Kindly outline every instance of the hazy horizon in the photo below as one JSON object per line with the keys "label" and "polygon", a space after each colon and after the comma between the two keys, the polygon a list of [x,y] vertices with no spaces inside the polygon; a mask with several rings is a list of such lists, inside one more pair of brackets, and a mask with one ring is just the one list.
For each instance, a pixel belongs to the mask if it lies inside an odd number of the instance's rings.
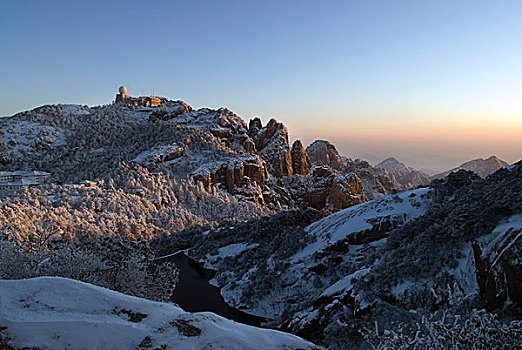
{"label": "hazy horizon", "polygon": [[265,123],[273,116],[288,127],[291,140],[301,139],[305,145],[317,139],[326,139],[334,143],[341,154],[376,162],[392,155],[410,166],[440,171],[455,167],[467,160],[495,155],[509,163],[522,159],[522,21],[522,3],[517,1],[459,3],[451,2],[377,1],[369,3],[330,1],[320,4],[305,1],[221,2],[217,3],[161,1],[150,7],[138,1],[38,2],[22,1],[0,3],[0,41],[5,54],[0,56],[0,116],[6,116],[44,104],[71,103],[94,105],[111,103],[119,85],[125,84],[134,96],[153,92],[172,99],[181,99],[195,107],[227,107],[247,120],[259,115]]}

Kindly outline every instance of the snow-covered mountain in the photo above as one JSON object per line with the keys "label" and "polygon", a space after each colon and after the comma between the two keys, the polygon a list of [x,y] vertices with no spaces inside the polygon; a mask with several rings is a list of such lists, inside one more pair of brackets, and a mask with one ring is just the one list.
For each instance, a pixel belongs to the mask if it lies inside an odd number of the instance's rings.
{"label": "snow-covered mountain", "polygon": [[[182,101],[166,101],[159,107],[134,107],[118,104],[93,107],[70,105],[47,105],[0,120],[0,171],[27,170],[38,170],[50,172],[52,185],[40,187],[43,192],[33,190],[29,191],[51,211],[63,205],[57,194],[62,193],[87,211],[100,204],[92,204],[93,196],[106,200],[116,196],[131,206],[125,209],[112,207],[111,211],[119,214],[146,210],[150,228],[159,233],[164,229],[178,230],[194,224],[209,224],[215,226],[224,221],[237,220],[242,221],[290,209],[310,207],[335,211],[366,200],[357,174],[347,172],[339,173],[311,168],[302,144],[298,140],[290,147],[287,127],[273,119],[263,126],[257,117],[248,123],[227,109],[194,109]],[[22,195],[19,202],[22,207],[28,196]],[[99,216],[101,212],[97,211],[91,215]],[[81,187],[87,180],[90,185]],[[139,204],[133,210],[132,203]]]}
{"label": "snow-covered mountain", "polygon": [[380,168],[386,170],[391,177],[396,181],[402,190],[414,188],[421,186],[427,186],[430,182],[428,176],[420,171],[419,171],[407,166],[396,159],[396,158],[390,157],[375,165],[376,168]]}
{"label": "snow-covered mountain", "polygon": [[[0,170],[37,170],[51,172],[51,183],[6,193],[0,202],[0,253],[15,268],[0,266],[2,278],[24,278],[49,274],[71,277],[133,294],[165,300],[165,289],[159,281],[170,275],[167,285],[173,289],[178,271],[166,264],[156,269],[148,255],[152,246],[160,256],[181,250],[206,267],[216,271],[212,284],[219,286],[227,304],[267,319],[267,325],[291,332],[332,349],[361,348],[368,347],[366,328],[381,333],[401,327],[407,333],[426,317],[466,318],[473,308],[488,308],[505,316],[520,315],[522,269],[521,265],[522,163],[518,163],[482,179],[464,169],[432,182],[428,187],[419,187],[425,179],[393,158],[376,167],[363,160],[342,157],[329,141],[316,141],[305,149],[299,140],[290,147],[287,127],[273,119],[263,126],[257,117],[248,123],[226,108],[195,110],[182,101],[163,101],[160,107],[130,107],[119,104],[95,107],[64,105],[45,106],[0,120]],[[128,338],[144,346],[160,346],[169,340],[175,344],[185,329],[201,334],[200,340],[208,341],[203,332],[220,340],[220,327],[229,327],[243,340],[245,336],[269,347],[271,337],[241,332],[231,323],[206,315],[188,315],[171,305],[146,302],[115,301],[95,287],[62,280],[39,279],[19,282],[30,294],[7,299],[0,293],[0,323],[7,304],[10,318],[23,317],[18,329],[13,320],[0,325],[0,339],[27,341],[20,328],[38,325],[26,322],[30,316],[40,320],[52,314],[80,323],[85,322],[85,313],[110,325],[113,334],[127,334],[130,319],[145,313],[149,316],[130,326],[137,334]],[[56,285],[68,293],[89,300],[88,309],[66,309],[50,300],[34,298],[49,285]],[[63,338],[50,339],[58,345],[79,334],[59,323],[51,324],[65,332]],[[172,313],[176,319],[167,331],[162,325]],[[193,337],[187,343],[198,347],[207,346]],[[101,309],[96,309],[95,298],[101,298]],[[41,296],[49,299],[52,292],[46,290]],[[147,289],[135,285],[140,280]]]}
{"label": "snow-covered mountain", "polygon": [[196,313],[189,313],[172,304],[156,302],[129,296],[96,286],[68,279],[55,277],[42,277],[24,280],[0,280],[0,348],[5,349],[25,348],[52,349],[192,349],[254,350],[291,349],[321,349],[299,337],[274,330],[262,329],[237,323],[208,312]]}
{"label": "snow-covered mountain", "polygon": [[[194,231],[188,254],[216,272],[214,283],[222,287],[221,292],[228,303],[251,313],[270,318],[269,323],[334,349],[354,348],[367,346],[359,331],[363,327],[374,329],[377,322],[379,332],[396,327],[399,322],[412,326],[423,318],[442,314],[467,316],[473,308],[485,307],[491,310],[516,310],[521,297],[522,263],[518,257],[521,248],[522,182],[522,162],[507,169],[503,169],[483,180],[472,173],[463,171],[451,174],[447,179],[434,181],[431,188],[422,188],[384,197],[345,209],[315,222],[310,214],[287,214],[199,234]],[[171,237],[172,242],[180,242],[181,233]]]}
{"label": "snow-covered mountain", "polygon": [[488,159],[478,158],[464,163],[457,167],[441,173],[431,176],[431,179],[440,179],[445,177],[449,174],[457,171],[461,169],[473,172],[481,177],[485,177],[499,169],[507,167],[509,164],[495,156],[490,156]]}

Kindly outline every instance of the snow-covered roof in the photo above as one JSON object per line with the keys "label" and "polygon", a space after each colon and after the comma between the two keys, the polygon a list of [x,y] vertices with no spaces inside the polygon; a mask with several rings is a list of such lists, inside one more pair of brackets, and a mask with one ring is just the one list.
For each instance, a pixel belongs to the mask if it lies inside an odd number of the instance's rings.
{"label": "snow-covered roof", "polygon": [[0,182],[1,185],[6,186],[4,185],[13,186],[24,186],[37,185],[38,183],[33,180],[22,178],[22,179],[14,181],[6,182]]}
{"label": "snow-covered roof", "polygon": [[50,176],[51,174],[46,172],[40,171],[15,171],[11,172],[5,171],[0,171],[0,176],[20,176],[24,177],[39,176]]}

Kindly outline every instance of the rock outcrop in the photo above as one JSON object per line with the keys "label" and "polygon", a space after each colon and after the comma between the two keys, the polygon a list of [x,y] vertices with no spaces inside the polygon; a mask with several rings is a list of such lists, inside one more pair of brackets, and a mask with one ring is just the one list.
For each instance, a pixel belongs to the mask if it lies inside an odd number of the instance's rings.
{"label": "rock outcrop", "polygon": [[361,181],[357,175],[353,173],[346,174],[348,175],[337,176],[333,179],[327,199],[326,208],[333,209],[334,211],[346,208],[361,203],[365,201],[363,188]]}
{"label": "rock outcrop", "polygon": [[240,193],[257,201],[263,202],[262,195],[262,190],[268,179],[268,172],[264,161],[259,157],[255,155],[241,160],[234,159],[218,167],[204,171],[194,175],[194,179],[201,182],[208,187],[219,183],[223,184],[229,193],[234,194]]}
{"label": "rock outcrop", "polygon": [[293,173],[297,175],[307,175],[310,170],[311,166],[310,161],[302,144],[300,140],[296,140],[292,145],[291,154]]}
{"label": "rock outcrop", "polygon": [[250,121],[248,134],[253,140],[257,150],[262,159],[266,161],[270,174],[276,177],[287,176],[293,175],[292,162],[288,138],[288,130],[282,123],[278,123],[275,119],[271,119],[266,126],[261,128],[261,122],[258,117]]}
{"label": "rock outcrop", "polygon": [[282,187],[287,191],[285,194],[288,201],[292,201],[302,207],[310,207],[316,209],[326,209],[330,211],[335,211],[364,202],[366,200],[361,181],[357,175],[353,173],[344,175],[340,175],[334,170],[326,166],[318,166],[313,168],[309,174],[305,176],[293,176],[285,179],[282,183]]}
{"label": "rock outcrop", "polygon": [[348,173],[353,172],[360,178],[365,192],[365,197],[371,200],[383,195],[389,193],[398,187],[396,181],[384,170],[372,166],[366,161],[359,159],[354,159],[346,158],[343,163],[342,170],[343,173]]}
{"label": "rock outcrop", "polygon": [[427,175],[419,171],[407,166],[393,157],[390,157],[375,165],[376,168],[384,169],[397,184],[396,188],[400,190],[405,190],[429,185],[430,181]]}
{"label": "rock outcrop", "polygon": [[322,140],[316,140],[310,145],[306,148],[306,152],[309,158],[312,165],[325,165],[337,170],[340,170],[342,163],[342,159],[335,147],[335,146],[328,141]]}

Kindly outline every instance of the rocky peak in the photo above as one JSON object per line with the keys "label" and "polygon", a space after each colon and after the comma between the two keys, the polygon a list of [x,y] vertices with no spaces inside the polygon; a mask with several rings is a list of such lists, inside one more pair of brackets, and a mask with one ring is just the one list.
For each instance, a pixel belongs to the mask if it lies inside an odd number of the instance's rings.
{"label": "rocky peak", "polygon": [[257,134],[258,131],[262,128],[262,124],[260,119],[256,117],[256,118],[251,119],[249,123],[249,128],[248,133],[251,137]]}
{"label": "rocky peak", "polygon": [[304,175],[308,174],[311,166],[310,161],[302,144],[300,140],[296,140],[292,145],[291,154],[293,173],[297,175]]}
{"label": "rocky peak", "polygon": [[270,174],[277,177],[293,175],[292,162],[288,138],[288,131],[285,125],[278,122],[274,119],[270,120],[265,127],[259,128],[261,122],[257,117],[256,119],[251,120],[249,126],[249,135],[253,140],[258,153],[262,159],[266,161]]}
{"label": "rocky peak", "polygon": [[406,174],[410,172],[410,168],[409,168],[403,163],[393,157],[389,157],[377,164],[375,167],[383,169],[387,171],[402,174]]}
{"label": "rocky peak", "polygon": [[407,166],[395,158],[389,157],[376,165],[375,167],[385,170],[396,183],[396,188],[401,190],[405,190],[414,188],[422,186],[427,186],[430,182],[426,174]]}
{"label": "rocky peak", "polygon": [[312,165],[325,165],[338,170],[340,169],[342,164],[342,160],[334,145],[327,141],[323,140],[316,140],[310,145],[306,148],[306,152],[310,160]]}

